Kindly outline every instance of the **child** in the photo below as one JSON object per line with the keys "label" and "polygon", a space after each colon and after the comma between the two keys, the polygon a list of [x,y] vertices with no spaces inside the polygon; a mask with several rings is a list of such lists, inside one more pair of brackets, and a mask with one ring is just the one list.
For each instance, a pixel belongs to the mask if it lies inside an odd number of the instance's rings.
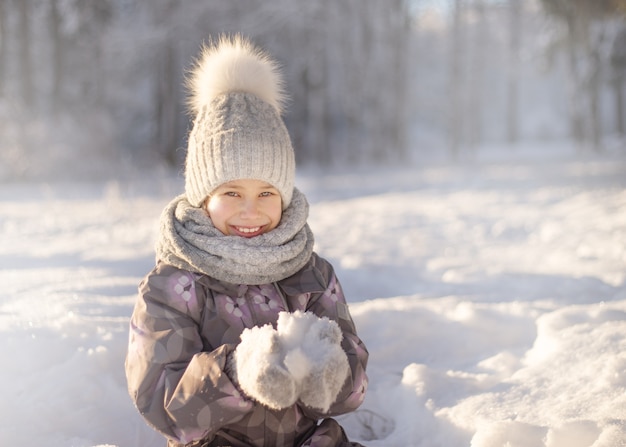
{"label": "child", "polygon": [[367,386],[365,370],[369,353],[357,335],[339,283],[330,264],[313,252],[313,236],[307,223],[308,202],[294,186],[295,169],[294,152],[280,113],[284,98],[281,79],[275,62],[240,36],[221,39],[218,44],[205,49],[190,77],[190,105],[195,117],[189,139],[185,173],[185,193],[168,204],[161,217],[156,268],[142,281],[131,321],[126,373],[130,395],[144,419],[168,438],[168,446],[295,447],[360,446],[348,441],[342,428],[331,416],[352,412],[362,403]]}

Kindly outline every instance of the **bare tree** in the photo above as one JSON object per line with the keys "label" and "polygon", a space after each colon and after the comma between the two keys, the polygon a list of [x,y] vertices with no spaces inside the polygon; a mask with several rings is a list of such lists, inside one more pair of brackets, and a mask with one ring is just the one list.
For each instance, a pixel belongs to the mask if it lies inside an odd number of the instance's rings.
{"label": "bare tree", "polygon": [[[254,18],[274,7],[274,24],[279,17],[287,17],[283,23],[286,37],[278,42],[270,41],[279,57],[284,57],[287,74],[291,76],[290,89],[294,100],[290,104],[288,120],[300,160],[328,164],[338,162],[350,163],[399,160],[406,156],[407,102],[407,83],[408,57],[406,53],[409,37],[408,14],[405,0],[386,1],[372,0],[318,1],[290,0],[268,4],[255,13]],[[276,34],[275,29],[265,31],[271,35]]]}
{"label": "bare tree", "polygon": [[486,14],[486,7],[483,0],[474,0],[471,6],[475,17],[475,24],[473,28],[472,49],[471,54],[472,56],[468,62],[469,69],[468,80],[468,102],[466,112],[468,124],[467,133],[467,142],[470,149],[475,152],[483,139],[484,101],[485,91],[484,86],[485,80],[486,52],[490,49],[489,34],[489,26]]}
{"label": "bare tree", "polygon": [[7,39],[9,34],[7,28],[7,22],[6,18],[8,13],[7,0],[0,0],[0,97],[4,94],[6,78],[7,76],[6,70],[7,62]]}
{"label": "bare tree", "polygon": [[107,87],[106,86],[107,79],[106,75],[107,71],[107,65],[104,60],[105,42],[103,38],[107,26],[112,17],[114,7],[113,0],[99,0],[94,2],[88,2],[89,8],[85,15],[87,26],[91,35],[92,46],[93,68],[90,75],[93,79],[93,97],[95,102],[99,104],[103,101]]}
{"label": "bare tree", "polygon": [[[309,29],[310,39],[307,39],[307,62],[303,78],[305,97],[306,124],[304,145],[313,154],[318,154],[312,157],[325,166],[333,163],[333,148],[330,140],[331,132],[329,111],[332,99],[329,94],[328,79],[329,75],[328,50],[328,33],[322,31],[319,36],[312,36]],[[318,7],[313,18],[314,23],[320,23],[322,27],[326,29],[328,9],[328,0],[322,0],[318,3]]]}
{"label": "bare tree", "polygon": [[519,99],[521,59],[522,21],[522,0],[509,0],[509,59],[507,77],[507,107],[506,111],[507,123],[507,138],[508,142],[513,144],[518,142],[519,136],[519,119],[518,115]]}
{"label": "bare tree", "polygon": [[408,147],[407,134],[409,126],[409,101],[410,93],[408,72],[409,74],[411,60],[409,56],[411,52],[410,42],[412,41],[411,34],[410,16],[407,2],[403,0],[396,0],[391,10],[392,15],[390,25],[387,29],[391,31],[389,47],[394,49],[393,55],[394,65],[397,69],[396,74],[396,79],[393,83],[394,104],[391,108],[393,112],[391,135],[392,141],[392,148],[395,152],[397,160],[404,161],[408,160]]}
{"label": "bare tree", "polygon": [[454,0],[453,13],[453,18],[449,59],[449,65],[448,90],[449,94],[448,121],[448,127],[449,149],[451,155],[454,159],[458,158],[463,139],[464,123],[464,117],[463,78],[463,61],[464,49],[463,44],[464,40],[463,25],[463,12],[464,4],[463,0]]}
{"label": "bare tree", "polygon": [[[273,54],[283,64],[290,93],[294,99],[289,105],[286,117],[300,161],[313,161],[319,164],[399,161],[407,158],[408,84],[409,0],[349,0],[341,1],[279,0],[268,2],[201,0],[100,0],[92,2],[81,0],[0,0],[0,7],[9,8],[10,26],[14,36],[0,20],[0,45],[9,42],[11,52],[0,46],[0,57],[12,58],[1,63],[25,106],[48,94],[50,98],[32,106],[51,105],[63,120],[54,128],[59,142],[80,147],[81,154],[111,157],[111,145],[140,156],[155,154],[169,163],[177,163],[190,123],[182,112],[183,96],[182,81],[184,65],[196,55],[202,40],[223,33],[242,32]],[[83,133],[72,131],[66,140],[63,131],[70,128],[73,117],[80,118]],[[8,76],[0,75],[0,84],[5,83]],[[95,142],[87,135],[99,135]]]}
{"label": "bare tree", "polygon": [[604,28],[593,26],[595,22],[607,18],[614,14],[622,7],[621,2],[613,0],[541,0],[548,13],[557,18],[565,25],[567,58],[569,64],[571,113],[570,124],[572,135],[579,144],[583,145],[590,144],[594,150],[600,151],[602,146],[602,129],[600,115],[602,68],[603,62],[600,50],[604,37]]}
{"label": "bare tree", "polygon": [[19,35],[18,39],[19,51],[19,77],[21,81],[21,95],[24,107],[28,109],[33,108],[34,94],[34,85],[32,73],[31,52],[32,45],[30,29],[31,18],[30,15],[31,10],[30,6],[31,4],[30,0],[22,0],[18,2],[19,8]]}
{"label": "bare tree", "polygon": [[[173,32],[169,32],[162,36],[163,41],[159,48],[157,53],[155,101],[156,105],[156,140],[155,145],[162,158],[171,166],[175,166],[178,161],[177,154],[179,135],[179,123],[177,118],[180,113],[181,98],[179,94],[181,79],[177,74],[180,65],[174,40]],[[155,20],[157,28],[161,27],[172,30],[177,28],[171,26],[170,20],[175,19],[176,15],[175,5],[171,0],[167,0],[155,9]]]}
{"label": "bare tree", "polygon": [[52,51],[52,93],[51,98],[54,111],[60,106],[62,91],[64,56],[65,47],[61,32],[61,18],[59,10],[58,0],[50,0],[50,6],[49,27],[50,27]]}
{"label": "bare tree", "polygon": [[362,6],[363,14],[363,38],[362,47],[363,61],[355,67],[364,66],[363,82],[360,93],[365,101],[372,106],[361,110],[361,114],[365,114],[361,132],[367,139],[360,146],[369,148],[365,160],[374,162],[401,161],[406,158],[406,136],[408,107],[407,106],[407,85],[409,64],[408,47],[410,39],[410,32],[407,2],[403,0],[392,0],[385,2],[373,0]]}
{"label": "bare tree", "polygon": [[615,102],[616,120],[616,128],[620,135],[626,135],[626,113],[624,89],[626,85],[626,27],[623,27],[614,40],[611,51],[611,63],[613,70],[613,86]]}

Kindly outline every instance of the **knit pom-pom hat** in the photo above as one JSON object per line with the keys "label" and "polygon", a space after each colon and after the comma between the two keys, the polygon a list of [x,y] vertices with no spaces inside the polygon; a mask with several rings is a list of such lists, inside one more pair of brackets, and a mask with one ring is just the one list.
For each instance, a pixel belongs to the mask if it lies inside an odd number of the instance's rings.
{"label": "knit pom-pom hat", "polygon": [[267,182],[280,192],[283,209],[287,208],[292,198],[295,174],[295,158],[289,135],[281,116],[285,98],[282,79],[277,64],[265,53],[240,35],[232,37],[221,37],[217,44],[205,46],[188,80],[189,95],[188,106],[195,119],[189,138],[185,170],[185,190],[187,199],[193,206],[200,207],[208,196],[220,185],[238,179],[253,179]]}

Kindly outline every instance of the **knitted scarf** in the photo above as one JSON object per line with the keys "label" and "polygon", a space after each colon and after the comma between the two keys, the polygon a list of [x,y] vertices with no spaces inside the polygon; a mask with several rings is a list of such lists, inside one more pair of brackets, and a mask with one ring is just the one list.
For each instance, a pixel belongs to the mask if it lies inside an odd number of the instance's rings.
{"label": "knitted scarf", "polygon": [[272,283],[288,277],[300,270],[308,261],[313,251],[314,239],[307,222],[309,206],[304,194],[294,188],[293,198],[288,208],[284,210],[279,225],[274,229],[264,234],[252,238],[224,235],[214,225],[204,209],[192,206],[183,194],[178,196],[167,205],[160,218],[160,233],[156,246],[156,258],[181,269],[205,274],[219,280],[235,284],[255,285]]}

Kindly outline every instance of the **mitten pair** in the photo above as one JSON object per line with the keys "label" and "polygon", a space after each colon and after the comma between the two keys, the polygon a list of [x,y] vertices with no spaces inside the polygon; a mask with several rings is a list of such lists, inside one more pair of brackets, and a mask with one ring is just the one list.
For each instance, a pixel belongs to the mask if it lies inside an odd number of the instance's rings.
{"label": "mitten pair", "polygon": [[231,357],[229,368],[233,379],[245,394],[271,409],[281,409],[291,406],[299,399],[304,405],[327,412],[339,393],[349,373],[349,365],[346,354],[341,347],[342,333],[336,322],[325,317],[321,319],[312,313],[297,311],[293,313],[280,312],[276,330],[269,325],[245,329],[241,336],[241,341]]}
{"label": "mitten pair", "polygon": [[245,329],[241,335],[241,342],[230,357],[228,367],[231,378],[247,396],[272,409],[281,409],[293,405],[299,396],[296,382],[283,363],[284,353],[277,332],[269,324],[264,326]]}
{"label": "mitten pair", "polygon": [[282,312],[279,316],[277,327],[281,341],[287,352],[284,361],[285,366],[299,384],[301,402],[310,407],[326,412],[334,402],[344,383],[349,372],[349,364],[345,353],[340,344],[343,336],[337,323],[327,318],[320,318],[313,314],[296,311],[292,313]]}

